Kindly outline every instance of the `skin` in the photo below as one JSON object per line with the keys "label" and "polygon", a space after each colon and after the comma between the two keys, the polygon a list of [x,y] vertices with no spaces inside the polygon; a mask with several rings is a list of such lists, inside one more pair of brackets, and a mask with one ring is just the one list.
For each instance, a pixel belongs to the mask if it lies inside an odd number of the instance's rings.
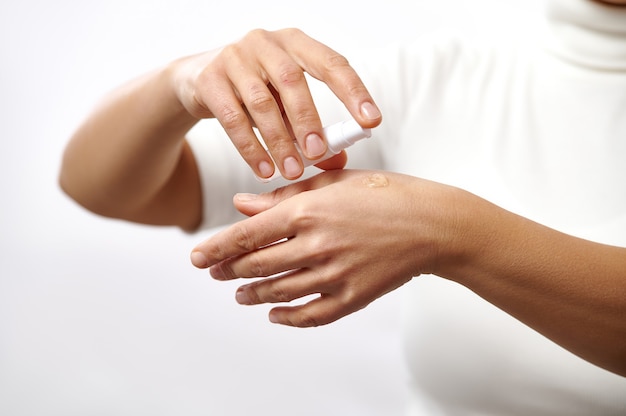
{"label": "skin", "polygon": [[612,6],[626,6],[626,0],[593,0],[595,1],[599,3],[600,3]]}
{"label": "skin", "polygon": [[[274,31],[254,30],[238,42],[213,51],[179,59],[163,68],[139,78],[111,92],[76,131],[65,149],[59,182],[62,189],[84,207],[98,214],[147,224],[174,225],[191,231],[201,222],[202,200],[197,168],[184,135],[202,118],[217,118],[242,156],[259,177],[270,177],[273,173],[270,156],[262,147],[253,132],[253,125],[259,129],[284,178],[297,179],[303,172],[301,159],[293,143],[295,137],[307,158],[314,160],[325,153],[326,145],[315,138],[321,136],[322,126],[304,77],[305,72],[326,83],[363,127],[372,128],[380,124],[382,117],[372,98],[356,73],[343,56],[296,29]],[[324,169],[342,168],[347,160],[343,153],[318,165]]]}
{"label": "skin", "polygon": [[[321,296],[303,305],[274,307],[269,314],[272,322],[300,327],[325,325],[362,308],[377,298],[422,274],[434,274],[460,283],[580,357],[619,374],[626,374],[626,249],[604,245],[572,237],[513,214],[463,190],[413,177],[384,172],[342,170],[328,172],[267,194],[234,196],[235,207],[251,217],[197,245],[190,258],[197,267],[210,267],[210,274],[217,280],[268,277],[240,287],[235,298],[242,304],[282,303],[316,293]],[[369,186],[373,173],[387,178],[388,186]]]}
{"label": "skin", "polygon": [[[456,281],[582,358],[615,373],[626,376],[626,249],[573,238],[511,213],[461,189],[389,172],[335,170],[345,165],[345,153],[321,165],[331,171],[263,195],[235,195],[234,205],[249,217],[197,245],[190,255],[195,267],[208,268],[216,280],[262,277],[239,288],[235,297],[242,304],[283,303],[316,293],[320,296],[300,306],[279,305],[270,312],[271,322],[306,327],[327,324],[367,306],[372,301],[425,272]],[[300,160],[293,144],[294,137],[310,158],[323,153],[324,147],[310,137],[321,134],[321,124],[304,78],[304,71],[327,84],[362,127],[374,127],[382,121],[381,115],[362,82],[343,56],[298,31],[290,29],[273,32],[255,30],[234,44],[210,52],[182,58],[111,93],[74,134],[67,147],[60,175],[60,186],[79,203],[99,214],[150,224],[170,224],[193,230],[202,219],[202,195],[194,159],[183,135],[201,118],[217,118],[251,169],[260,176],[272,175],[262,166],[270,160],[251,130],[257,126],[284,176],[292,179],[302,174]]]}

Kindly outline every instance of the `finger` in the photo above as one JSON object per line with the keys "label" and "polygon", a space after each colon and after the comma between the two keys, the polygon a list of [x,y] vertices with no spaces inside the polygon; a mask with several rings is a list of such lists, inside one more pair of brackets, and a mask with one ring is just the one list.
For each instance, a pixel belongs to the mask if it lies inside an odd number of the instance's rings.
{"label": "finger", "polygon": [[[326,147],[320,136],[322,129],[303,71],[283,49],[277,45],[271,32],[256,30],[249,33],[244,41],[264,53],[254,53],[252,66],[249,61],[251,57],[241,56],[242,52],[238,46],[234,45],[229,49],[235,57],[228,57],[227,63],[232,81],[261,135],[278,168],[286,179],[295,179],[301,175],[303,171],[301,158],[294,145],[294,136],[307,156],[319,157],[325,153]],[[303,128],[313,130],[306,133]],[[288,121],[284,122],[283,113]]]}
{"label": "finger", "polygon": [[[284,46],[288,53],[294,57],[299,66],[315,78],[326,83],[333,92],[344,104],[354,118],[364,127],[372,128],[380,124],[382,116],[372,97],[356,72],[345,57],[323,44],[309,37],[301,31],[292,29],[290,33],[290,39],[298,39],[295,41],[285,42]],[[318,59],[310,59],[313,55]]]}
{"label": "finger", "polygon": [[275,47],[273,42],[268,45],[267,51],[261,56],[261,66],[266,69],[267,75],[272,87],[280,98],[286,118],[295,138],[306,157],[313,160],[325,155],[327,147],[322,135],[323,127],[314,103],[303,69],[282,48]]}
{"label": "finger", "polygon": [[318,293],[325,293],[327,289],[315,273],[308,269],[299,270],[288,272],[279,276],[260,280],[250,284],[239,287],[236,293],[236,298],[237,302],[243,305],[254,305],[266,303],[275,303],[288,302]]}
{"label": "finger", "polygon": [[264,212],[234,224],[197,245],[192,251],[190,258],[193,265],[200,268],[210,267],[229,258],[251,252],[259,248],[292,236],[288,220],[284,220],[286,213],[279,208]]}
{"label": "finger", "polygon": [[300,252],[293,253],[293,242],[288,240],[283,239],[265,246],[238,256],[232,257],[211,266],[210,271],[212,277],[218,280],[230,280],[238,278],[244,278],[267,277],[302,267],[302,263],[304,259]]}
{"label": "finger", "polygon": [[284,306],[273,308],[269,314],[269,320],[273,323],[297,327],[314,327],[329,324],[361,308],[343,304],[336,296],[323,294],[319,297],[312,300],[302,305],[292,306]]}
{"label": "finger", "polygon": [[234,81],[247,111],[261,135],[266,146],[282,175],[288,179],[297,179],[303,172],[302,160],[294,144],[293,137],[285,123],[279,106],[269,88],[258,77],[250,75]]}
{"label": "finger", "polygon": [[260,143],[254,132],[246,109],[241,104],[240,99],[229,80],[217,74],[205,75],[204,82],[205,88],[201,98],[220,123],[242,157],[252,169],[256,175],[263,178],[270,177],[274,171],[274,163],[267,152]]}
{"label": "finger", "polygon": [[[349,171],[342,169],[333,169],[314,176],[276,189],[270,192],[258,194],[242,193],[235,194],[233,198],[233,203],[236,209],[245,215],[250,216],[256,215],[273,207],[284,201],[304,192],[318,189],[338,181],[343,177],[343,174],[349,174]],[[337,163],[341,163],[342,155],[337,155]]]}
{"label": "finger", "polygon": [[231,257],[211,266],[210,272],[213,278],[220,280],[229,280],[237,278],[245,278],[266,277],[293,270],[317,266],[327,261],[330,255],[327,248],[298,237],[280,240],[237,256]]}
{"label": "finger", "polygon": [[290,198],[300,193],[307,191],[311,189],[311,180],[304,180],[280,187],[270,192],[258,194],[242,193],[235,194],[233,198],[233,203],[236,209],[245,215],[250,216],[258,214],[260,212],[265,211]]}

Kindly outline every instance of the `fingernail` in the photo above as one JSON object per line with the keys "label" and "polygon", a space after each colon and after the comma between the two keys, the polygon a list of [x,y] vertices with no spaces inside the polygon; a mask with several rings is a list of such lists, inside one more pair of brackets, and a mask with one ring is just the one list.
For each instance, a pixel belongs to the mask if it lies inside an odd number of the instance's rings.
{"label": "fingernail", "polygon": [[315,158],[323,155],[326,151],[326,147],[323,141],[319,135],[313,133],[308,135],[305,142],[307,156],[311,158]]}
{"label": "fingernail", "polygon": [[202,268],[206,268],[207,266],[207,260],[206,256],[202,253],[198,251],[193,251],[190,256],[190,259],[192,263],[195,267]]}
{"label": "fingernail", "polygon": [[258,194],[246,193],[237,193],[234,198],[241,202],[245,202],[252,201],[258,199]]}
{"label": "fingernail", "polygon": [[380,112],[376,106],[370,102],[364,102],[361,106],[361,112],[364,117],[371,120],[375,120],[381,117],[381,113]]}
{"label": "fingernail", "polygon": [[269,321],[272,323],[276,323],[274,324],[280,323],[279,319],[278,318],[278,314],[272,310],[272,311],[269,312]]}
{"label": "fingernail", "polygon": [[245,290],[243,289],[238,289],[236,293],[236,301],[240,304],[244,305],[248,305],[251,303],[249,298]]}
{"label": "fingernail", "polygon": [[302,169],[298,161],[294,157],[290,156],[284,160],[283,164],[285,175],[289,178],[293,178],[297,177],[302,173]]}
{"label": "fingernail", "polygon": [[269,163],[266,161],[261,161],[258,166],[259,171],[262,178],[266,178],[270,177],[273,173],[274,169],[273,165]]}

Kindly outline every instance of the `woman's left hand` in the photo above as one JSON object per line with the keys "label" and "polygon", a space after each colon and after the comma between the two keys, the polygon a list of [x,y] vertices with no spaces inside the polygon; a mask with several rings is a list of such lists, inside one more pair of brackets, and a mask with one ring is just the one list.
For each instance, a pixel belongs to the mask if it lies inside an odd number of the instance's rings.
{"label": "woman's left hand", "polygon": [[307,327],[327,324],[364,307],[377,298],[399,287],[419,274],[432,272],[447,242],[451,240],[455,202],[453,188],[408,176],[385,172],[337,170],[322,173],[312,178],[260,195],[238,194],[233,200],[238,210],[251,217],[229,227],[195,247],[191,255],[193,265],[202,268],[210,267],[210,273],[217,280],[265,277],[237,289],[236,300],[242,304],[254,304],[288,302],[310,295],[319,294],[316,298],[302,305],[277,307],[270,311],[271,322],[301,327]]}

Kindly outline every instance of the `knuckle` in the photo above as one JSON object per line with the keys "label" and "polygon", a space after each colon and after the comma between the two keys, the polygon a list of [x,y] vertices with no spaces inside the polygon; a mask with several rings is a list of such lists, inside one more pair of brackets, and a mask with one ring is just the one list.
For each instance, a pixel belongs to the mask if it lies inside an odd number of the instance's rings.
{"label": "knuckle", "polygon": [[273,204],[275,204],[282,201],[290,196],[289,191],[289,187],[288,185],[284,185],[279,187],[268,193],[262,194],[266,197],[270,199]]}
{"label": "knuckle", "polygon": [[324,324],[315,317],[315,316],[310,313],[304,308],[301,309],[297,310],[289,320],[291,325],[304,328],[309,327],[316,327]]}
{"label": "knuckle", "polygon": [[253,252],[248,255],[248,261],[249,265],[248,268],[250,272],[251,277],[262,277],[266,276],[265,268],[262,261],[259,257],[259,255],[257,252]]}
{"label": "knuckle", "polygon": [[344,311],[341,316],[349,314],[362,309],[366,307],[370,302],[363,298],[361,291],[356,288],[352,287],[344,287],[342,295],[337,299],[339,307],[339,310]]}
{"label": "knuckle", "polygon": [[290,148],[292,145],[290,141],[286,141],[275,132],[267,132],[263,134],[264,139],[268,144],[271,153],[275,160],[279,160],[290,153]]}
{"label": "knuckle", "polygon": [[360,96],[367,93],[367,90],[357,73],[352,68],[347,58],[341,54],[335,53],[328,56],[325,62],[324,69],[329,73],[341,73],[342,78],[343,88],[352,96]]}
{"label": "knuckle", "polygon": [[286,40],[291,43],[295,39],[301,39],[304,34],[303,31],[295,27],[287,27],[273,31],[269,31],[264,34],[267,38],[271,38],[280,45]]}
{"label": "knuckle", "polygon": [[261,297],[258,292],[256,285],[248,285],[245,289],[245,293],[248,299],[250,304],[259,304],[263,303],[263,301]]}
{"label": "knuckle", "polygon": [[210,263],[211,263],[224,260],[226,256],[225,252],[220,244],[213,244],[205,248],[205,255],[206,255],[209,262]]}
{"label": "knuckle", "polygon": [[253,159],[254,155],[258,148],[257,143],[247,140],[237,140],[236,143],[237,150],[244,159],[249,160]]}
{"label": "knuckle", "polygon": [[248,285],[245,289],[248,298],[252,304],[271,303],[275,303],[288,302],[292,300],[288,292],[285,291],[280,287],[275,284],[268,284],[268,282],[261,282]]}
{"label": "knuckle", "polygon": [[302,35],[303,33],[300,29],[293,27],[290,27],[282,29],[279,31],[284,34],[289,38],[291,38]]}
{"label": "knuckle", "polygon": [[258,39],[263,39],[268,37],[269,33],[268,31],[260,28],[256,28],[251,30],[244,36],[244,39],[249,40],[255,41]]}
{"label": "knuckle", "polygon": [[327,251],[332,251],[333,247],[331,247],[331,241],[323,234],[318,232],[313,235],[308,236],[307,240],[307,248],[315,253],[319,253]]}
{"label": "knuckle", "polygon": [[[316,234],[307,238],[306,249],[310,256],[312,261],[314,261],[318,264],[326,263],[329,259],[332,252],[332,247],[328,240],[324,237],[320,236]],[[333,282],[332,275],[333,274],[327,275],[318,274],[318,280],[329,283]]]}
{"label": "knuckle", "polygon": [[306,229],[315,223],[316,216],[314,210],[309,206],[302,203],[297,203],[293,209],[292,214],[290,219],[292,228],[295,229]]}
{"label": "knuckle", "polygon": [[349,286],[343,288],[341,296],[337,300],[341,308],[348,308],[354,305],[358,302],[358,292]]}
{"label": "knuckle", "polygon": [[235,60],[239,60],[239,59],[243,54],[242,46],[238,43],[233,43],[226,45],[221,49],[220,54],[227,62],[231,62]]}
{"label": "knuckle", "polygon": [[287,63],[282,65],[279,69],[278,74],[278,81],[281,85],[289,87],[290,86],[301,83],[305,80],[304,72],[299,66],[293,63]]}
{"label": "knuckle", "polygon": [[367,94],[367,90],[366,88],[360,80],[361,79],[355,78],[353,81],[348,83],[347,88],[349,95],[357,97]]}
{"label": "knuckle", "polygon": [[297,184],[289,184],[291,185],[286,185],[279,187],[268,193],[265,193],[264,196],[268,201],[271,206],[273,206],[287,200],[297,192]]}
{"label": "knuckle", "polygon": [[241,110],[228,105],[225,105],[220,108],[219,113],[219,119],[224,129],[229,130],[235,130],[240,129],[242,125],[246,125],[248,121],[247,115]]}
{"label": "knuckle", "polygon": [[232,229],[232,242],[237,251],[241,253],[246,253],[253,250],[257,248],[254,242],[253,238],[248,229],[245,225],[239,223],[234,225]]}
{"label": "knuckle", "polygon": [[270,289],[268,293],[269,298],[268,299],[272,302],[288,302],[292,300],[288,292],[286,292],[283,288],[278,285],[275,284],[270,287]]}
{"label": "knuckle", "polygon": [[275,101],[274,97],[269,90],[265,85],[254,84],[249,87],[247,94],[246,105],[251,111],[255,111],[261,113],[266,113],[276,108],[277,105]]}
{"label": "knuckle", "polygon": [[327,56],[325,61],[324,66],[327,71],[333,71],[342,70],[350,67],[348,59],[343,55],[335,52]]}
{"label": "knuckle", "polygon": [[236,278],[237,277],[228,261],[223,261],[225,262],[221,262],[218,266],[224,280],[231,280]]}
{"label": "knuckle", "polygon": [[301,126],[308,126],[315,125],[318,119],[317,114],[314,110],[307,106],[306,108],[302,105],[297,108],[294,116],[290,117],[292,125],[296,127]]}

